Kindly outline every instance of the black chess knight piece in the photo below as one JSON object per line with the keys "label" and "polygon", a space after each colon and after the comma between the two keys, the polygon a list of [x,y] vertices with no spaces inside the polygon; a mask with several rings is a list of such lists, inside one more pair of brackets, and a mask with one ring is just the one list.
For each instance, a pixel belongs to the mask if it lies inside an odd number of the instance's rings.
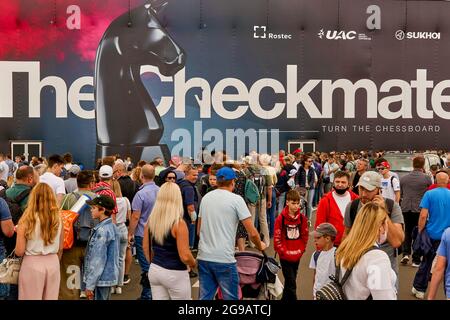
{"label": "black chess knight piece", "polygon": [[166,161],[171,157],[167,145],[161,145],[160,141],[164,128],[163,124],[153,101],[141,80],[140,69],[142,65],[152,65],[158,67],[161,74],[165,76],[172,76],[185,66],[185,53],[170,36],[161,24],[157,17],[157,9],[154,5],[146,4],[130,11],[113,20],[105,32],[98,47],[95,64],[94,92],[95,96],[97,135],[97,157],[114,154],[129,155],[136,161],[143,159],[149,160],[157,156],[162,156]]}

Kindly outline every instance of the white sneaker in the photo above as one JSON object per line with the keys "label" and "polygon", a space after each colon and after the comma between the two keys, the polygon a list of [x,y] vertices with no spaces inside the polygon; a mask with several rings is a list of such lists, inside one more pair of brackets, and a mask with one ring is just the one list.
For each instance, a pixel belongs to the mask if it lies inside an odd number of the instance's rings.
{"label": "white sneaker", "polygon": [[111,294],[115,294],[116,293],[115,288],[116,287],[111,287]]}
{"label": "white sneaker", "polygon": [[86,299],[87,297],[85,291],[81,291],[80,294],[79,298],[80,296],[80,299]]}
{"label": "white sneaker", "polygon": [[115,288],[115,294],[119,295],[122,294],[122,288],[118,286],[116,287]]}
{"label": "white sneaker", "polygon": [[416,290],[413,286],[411,292],[417,299],[419,299],[423,300],[425,297],[425,292],[423,292]]}
{"label": "white sneaker", "polygon": [[413,262],[411,266],[417,268],[421,267],[420,266],[420,264]]}

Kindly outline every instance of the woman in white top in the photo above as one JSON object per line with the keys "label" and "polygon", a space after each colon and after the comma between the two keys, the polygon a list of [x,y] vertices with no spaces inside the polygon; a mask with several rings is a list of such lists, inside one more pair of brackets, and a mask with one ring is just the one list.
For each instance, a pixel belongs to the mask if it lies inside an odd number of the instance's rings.
{"label": "woman in white top", "polygon": [[122,286],[124,285],[125,265],[125,259],[127,250],[128,242],[128,229],[126,225],[126,220],[130,218],[131,212],[131,206],[130,202],[127,198],[122,195],[120,184],[117,180],[113,180],[112,187],[116,197],[116,203],[118,208],[118,212],[116,215],[116,225],[119,231],[120,236],[119,259],[119,277],[118,286],[112,288],[112,293],[118,294],[122,294]]}
{"label": "woman in white top", "polygon": [[392,269],[388,255],[378,247],[387,240],[387,235],[388,231],[387,222],[388,216],[384,208],[370,201],[362,207],[358,213],[354,223],[349,234],[342,242],[336,252],[336,265],[341,265],[340,280],[348,269],[353,269],[343,288],[348,300],[363,300],[372,298],[374,300],[393,300],[397,299],[395,285],[396,281],[396,277],[395,273]]}
{"label": "woman in white top", "polygon": [[24,256],[19,276],[19,300],[57,300],[60,286],[60,265],[59,261],[62,255],[64,237],[63,232],[62,223],[54,192],[48,184],[44,183],[39,183],[33,189],[30,194],[27,208],[19,221],[17,229],[17,240],[15,250],[16,256]]}

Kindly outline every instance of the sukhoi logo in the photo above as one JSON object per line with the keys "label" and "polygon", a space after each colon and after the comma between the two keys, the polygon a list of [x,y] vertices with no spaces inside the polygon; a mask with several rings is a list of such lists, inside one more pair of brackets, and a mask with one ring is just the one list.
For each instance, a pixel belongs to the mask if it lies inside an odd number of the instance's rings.
{"label": "sukhoi logo", "polygon": [[440,40],[441,36],[440,32],[414,32],[408,31],[410,32],[405,32],[402,30],[397,30],[394,34],[397,40],[412,39],[433,40]]}

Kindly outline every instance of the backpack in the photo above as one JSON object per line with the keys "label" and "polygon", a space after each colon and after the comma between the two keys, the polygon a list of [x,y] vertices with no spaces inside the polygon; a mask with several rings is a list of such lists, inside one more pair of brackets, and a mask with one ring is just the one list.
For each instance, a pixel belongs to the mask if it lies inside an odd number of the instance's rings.
{"label": "backpack", "polygon": [[[316,300],[348,300],[343,289],[344,284],[345,284],[352,272],[353,268],[347,270],[341,280],[339,280],[340,270],[340,264],[336,266],[336,271],[335,275],[331,275],[329,277],[332,281],[328,283],[318,290],[316,292]],[[380,248],[374,246],[368,249],[364,254],[368,253],[369,251]],[[318,257],[320,253],[316,256]]]}
{"label": "backpack", "polygon": [[[74,239],[76,244],[82,246],[87,244],[92,228],[97,224],[96,220],[92,218],[90,207],[86,205],[78,213],[78,217],[73,224],[74,235]],[[77,202],[81,196],[79,193],[73,192],[73,194]],[[100,188],[94,190],[99,191],[107,189],[108,188],[102,187]]]}
{"label": "backpack", "polygon": [[64,180],[66,180],[70,178],[70,174],[68,170],[64,167],[63,167],[61,171],[60,177]]}
{"label": "backpack", "polygon": [[247,179],[245,183],[245,200],[251,204],[254,205],[259,201],[260,197],[259,191],[257,186],[251,179]]}
{"label": "backpack", "polygon": [[245,196],[246,200],[252,204],[256,204],[260,199],[264,197],[265,187],[266,181],[264,175],[261,174],[258,169],[250,168],[249,169],[250,174],[246,181],[245,188]]}
{"label": "backpack", "polygon": [[31,190],[31,188],[29,188],[23,191],[13,199],[10,199],[10,198],[6,196],[6,189],[4,189],[0,190],[0,197],[4,199],[5,200],[7,204],[12,217],[13,223],[16,225],[21,217],[23,213],[23,210],[21,209],[20,202],[24,199],[30,194]]}
{"label": "backpack", "polygon": [[[6,189],[0,190],[0,197],[4,199],[8,206],[12,219],[14,225],[16,225],[22,216],[23,215],[23,211],[19,203],[28,196],[31,191],[30,187],[22,192],[13,199],[8,198],[6,195]],[[3,234],[0,229],[1,238],[3,238],[4,246],[7,254],[9,254],[15,249],[16,241],[16,233],[14,233],[12,237],[8,238],[3,236]]]}
{"label": "backpack", "polygon": [[[353,224],[355,219],[358,212],[357,210],[359,205],[360,199],[355,199],[355,200],[351,202],[350,209],[350,216],[351,224]],[[394,203],[395,202],[391,199],[386,198],[385,200],[385,204],[389,217],[393,209]]]}
{"label": "backpack", "polygon": [[256,282],[261,284],[268,283],[275,283],[277,274],[281,267],[277,260],[271,257],[269,257],[263,252],[264,257],[260,267],[256,275]]}

